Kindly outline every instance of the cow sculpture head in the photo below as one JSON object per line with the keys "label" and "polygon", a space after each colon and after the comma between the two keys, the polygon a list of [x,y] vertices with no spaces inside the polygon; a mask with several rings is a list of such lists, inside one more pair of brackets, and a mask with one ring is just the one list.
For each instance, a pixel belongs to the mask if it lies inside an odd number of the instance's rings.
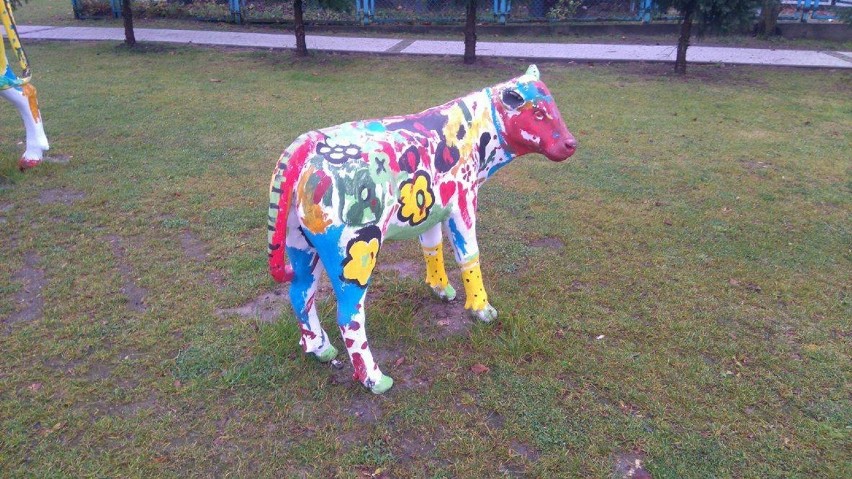
{"label": "cow sculpture head", "polygon": [[576,152],[577,142],[564,123],[553,97],[544,83],[540,79],[539,70],[532,64],[524,75],[494,88],[492,101],[502,126],[502,133],[504,141],[514,154],[518,156],[530,153],[540,153],[552,161],[564,161]]}

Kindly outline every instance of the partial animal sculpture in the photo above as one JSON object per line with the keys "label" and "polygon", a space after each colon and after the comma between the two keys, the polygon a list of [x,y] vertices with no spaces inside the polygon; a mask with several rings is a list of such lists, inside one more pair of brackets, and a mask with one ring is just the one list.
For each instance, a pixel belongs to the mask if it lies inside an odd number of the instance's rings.
{"label": "partial animal sculpture", "polygon": [[42,119],[38,105],[36,89],[30,81],[31,73],[26,55],[21,45],[9,0],[3,0],[0,4],[0,16],[10,47],[14,53],[21,70],[21,76],[16,75],[7,59],[5,45],[0,43],[0,95],[11,103],[18,111],[24,123],[26,134],[26,148],[19,160],[19,168],[23,170],[34,167],[42,161],[44,153],[49,149],[49,144],[44,131]]}

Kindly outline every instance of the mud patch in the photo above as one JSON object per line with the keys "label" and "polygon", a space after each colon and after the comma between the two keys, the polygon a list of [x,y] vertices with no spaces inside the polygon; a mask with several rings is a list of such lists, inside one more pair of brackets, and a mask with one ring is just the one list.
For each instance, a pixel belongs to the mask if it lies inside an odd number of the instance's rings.
{"label": "mud patch", "polygon": [[510,442],[510,446],[511,451],[518,455],[522,457],[526,460],[530,462],[535,462],[539,459],[540,455],[536,450],[531,447],[516,440]]}
{"label": "mud patch", "polygon": [[464,307],[464,299],[457,296],[453,301],[445,302],[431,296],[428,296],[421,300],[416,310],[415,317],[419,322],[426,325],[423,333],[435,339],[442,339],[454,336],[463,336],[468,334],[473,324],[474,320],[469,317]]}
{"label": "mud patch", "polygon": [[14,204],[10,203],[0,203],[0,224],[8,223],[7,214],[14,208]]}
{"label": "mud patch", "polygon": [[74,409],[84,411],[93,419],[105,416],[112,416],[126,419],[127,418],[137,416],[143,413],[157,411],[160,407],[158,401],[155,395],[151,394],[143,399],[123,404],[116,404],[105,401],[96,401],[76,404]]}
{"label": "mud patch", "polygon": [[559,251],[565,248],[564,242],[557,238],[549,237],[545,237],[534,241],[530,243],[530,246],[538,248],[546,248],[555,250]]}
{"label": "mud patch", "polygon": [[47,163],[64,165],[69,164],[73,156],[66,154],[60,154],[58,155],[48,155],[43,158],[43,161]]}
{"label": "mud patch", "polygon": [[96,381],[105,380],[110,378],[113,368],[112,367],[102,363],[94,363],[89,367],[88,371],[85,376],[88,380],[92,381]]}
{"label": "mud patch", "polygon": [[444,440],[446,433],[441,425],[434,434],[426,436],[412,432],[401,432],[397,443],[398,450],[397,459],[404,464],[411,463],[415,461],[422,461],[423,459],[433,455],[438,443]]}
{"label": "mud patch", "polygon": [[75,190],[68,188],[57,188],[42,191],[39,195],[39,202],[43,204],[59,204],[70,205],[86,197],[86,193],[81,191]]}
{"label": "mud patch", "polygon": [[128,309],[135,312],[144,312],[148,309],[144,302],[148,293],[146,289],[137,285],[133,279],[134,276],[132,267],[127,263],[126,256],[126,250],[123,243],[124,241],[120,236],[114,235],[110,235],[105,238],[110,244],[117,263],[122,282],[121,290],[122,294],[126,296]]}
{"label": "mud patch", "polygon": [[208,258],[208,254],[207,249],[203,242],[202,242],[189,231],[185,231],[181,233],[180,238],[181,243],[185,256],[197,262],[205,262]]}
{"label": "mud patch", "polygon": [[254,318],[266,323],[272,323],[278,321],[283,312],[289,305],[289,296],[285,287],[279,287],[272,291],[263,294],[243,305],[233,308],[217,308],[216,315],[221,318],[233,316],[237,316],[245,318]]}
{"label": "mud patch", "polygon": [[439,372],[433,370],[436,360],[420,351],[417,355],[406,355],[392,347],[382,349],[380,344],[373,352],[374,358],[384,373],[394,378],[394,385],[392,390],[428,389]]}
{"label": "mud patch", "polygon": [[374,424],[382,417],[382,413],[379,402],[373,394],[358,394],[352,400],[349,405],[343,408],[343,412],[352,416],[361,423],[366,424]]}
{"label": "mud patch", "polygon": [[623,452],[621,453],[616,453],[613,458],[614,463],[613,470],[613,477],[619,479],[652,479],[650,472],[644,466],[644,455],[637,452]]}
{"label": "mud patch", "polygon": [[[200,263],[205,263],[209,258],[209,253],[205,244],[193,234],[189,231],[183,231],[180,235],[180,241],[185,256],[194,261]],[[210,271],[205,276],[206,281],[221,290],[227,285],[224,277],[219,271]]]}
{"label": "mud patch", "polygon": [[770,163],[760,161],[740,160],[742,167],[748,171],[754,173],[762,171],[770,171],[775,170],[775,167]]}
{"label": "mud patch", "polygon": [[411,278],[417,278],[425,275],[425,273],[422,269],[422,262],[414,261],[399,261],[401,262],[389,263],[383,263],[379,262],[376,269],[381,272],[389,272],[396,273],[399,277],[404,279]]}
{"label": "mud patch", "polygon": [[7,318],[4,322],[8,324],[12,324],[23,321],[31,321],[42,318],[43,312],[44,300],[42,296],[42,291],[47,282],[45,275],[44,270],[39,267],[40,259],[37,253],[31,251],[24,254],[24,264],[22,268],[11,277],[15,281],[21,283],[21,288],[16,292],[14,301],[21,309]]}

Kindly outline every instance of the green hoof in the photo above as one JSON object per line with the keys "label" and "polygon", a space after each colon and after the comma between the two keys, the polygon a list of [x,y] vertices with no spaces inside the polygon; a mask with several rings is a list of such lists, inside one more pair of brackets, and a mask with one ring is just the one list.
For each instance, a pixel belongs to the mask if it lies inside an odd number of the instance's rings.
{"label": "green hoof", "polygon": [[370,388],[371,392],[375,394],[381,394],[389,390],[393,385],[393,379],[388,376],[383,374],[380,380]]}
{"label": "green hoof", "polygon": [[448,283],[447,286],[442,288],[441,286],[429,287],[435,297],[441,300],[446,302],[453,301],[456,297],[456,290]]}
{"label": "green hoof", "polygon": [[498,311],[489,304],[484,308],[480,310],[469,310],[469,315],[475,319],[487,323],[489,323],[498,318]]}
{"label": "green hoof", "polygon": [[318,361],[322,363],[326,363],[334,359],[337,355],[338,351],[333,345],[329,345],[327,349],[320,353],[313,353],[315,357]]}

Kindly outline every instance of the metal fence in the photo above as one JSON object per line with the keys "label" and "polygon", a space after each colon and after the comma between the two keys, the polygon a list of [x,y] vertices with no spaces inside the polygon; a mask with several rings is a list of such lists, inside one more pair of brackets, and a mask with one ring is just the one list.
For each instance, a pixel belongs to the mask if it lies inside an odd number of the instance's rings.
{"label": "metal fence", "polygon": [[[658,10],[653,0],[478,0],[477,22],[499,24],[533,22],[540,23],[614,21],[647,22],[664,17],[665,13]],[[339,11],[320,7],[317,0],[304,0],[304,17],[307,22],[334,24],[377,24],[388,23],[421,25],[462,23],[465,18],[465,0],[353,0],[348,10]],[[188,17],[239,23],[250,22],[291,22],[293,17],[293,0],[134,0],[134,11],[143,16]],[[843,7],[847,0],[789,0],[783,0],[782,20],[822,20],[834,18],[837,8]],[[111,15],[117,18],[121,15],[121,0],[71,0],[76,18]]]}

